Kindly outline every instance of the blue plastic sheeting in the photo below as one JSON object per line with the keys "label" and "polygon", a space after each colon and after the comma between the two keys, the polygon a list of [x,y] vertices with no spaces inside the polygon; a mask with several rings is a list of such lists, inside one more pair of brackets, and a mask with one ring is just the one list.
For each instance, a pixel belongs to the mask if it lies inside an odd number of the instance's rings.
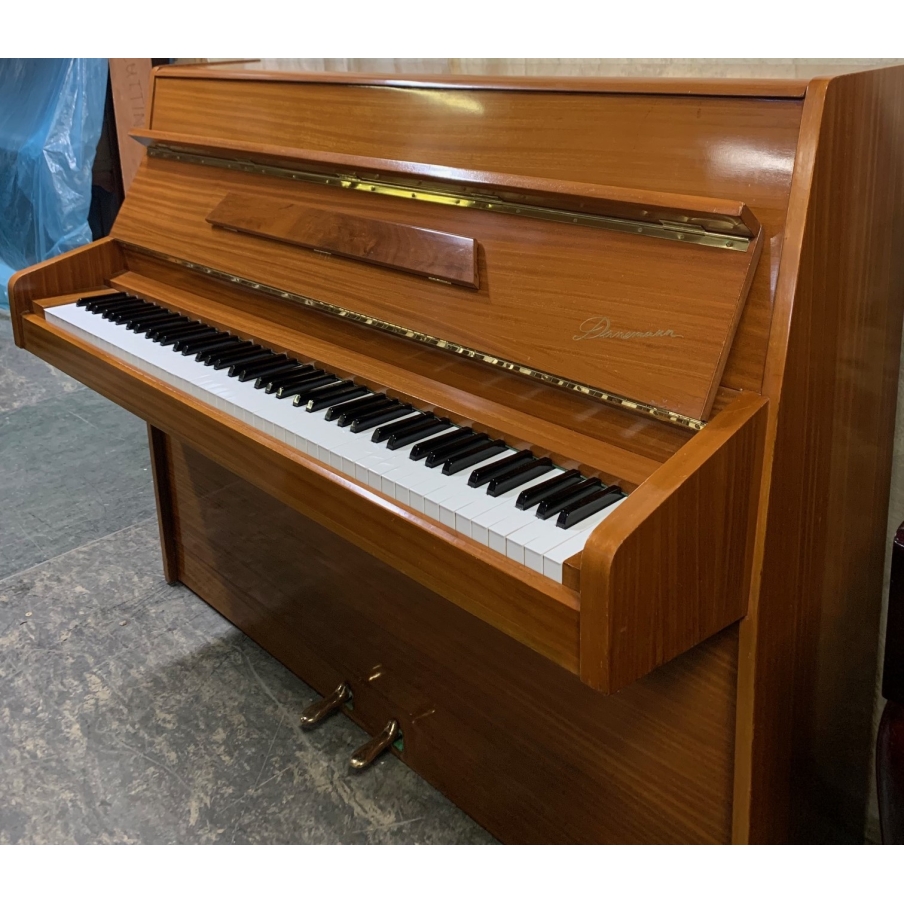
{"label": "blue plastic sheeting", "polygon": [[102,127],[107,80],[106,59],[0,59],[0,307],[8,307],[7,283],[12,272],[80,246],[92,240],[87,218],[91,201],[92,169]]}

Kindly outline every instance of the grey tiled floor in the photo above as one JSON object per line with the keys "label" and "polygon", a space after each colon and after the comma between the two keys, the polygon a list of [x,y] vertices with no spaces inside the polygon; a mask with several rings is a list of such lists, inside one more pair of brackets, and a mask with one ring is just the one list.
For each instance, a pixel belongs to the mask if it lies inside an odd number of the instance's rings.
{"label": "grey tiled floor", "polygon": [[366,738],[362,731],[340,715],[310,734],[299,731],[296,715],[316,696],[309,688],[186,589],[163,581],[144,423],[13,346],[9,321],[0,311],[0,843],[232,843],[489,843],[490,836],[394,757],[384,757],[367,773],[351,775],[347,766],[349,752]]}

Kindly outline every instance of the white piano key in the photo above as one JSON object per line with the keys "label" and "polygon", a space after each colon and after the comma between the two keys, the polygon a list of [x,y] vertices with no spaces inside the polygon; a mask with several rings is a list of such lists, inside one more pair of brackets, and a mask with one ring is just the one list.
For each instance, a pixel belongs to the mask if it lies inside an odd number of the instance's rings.
{"label": "white piano key", "polygon": [[[593,528],[585,528],[544,554],[543,559],[543,574],[560,583],[562,582],[562,575],[563,565],[566,560],[582,550]],[[602,520],[626,500],[622,499],[606,509]]]}

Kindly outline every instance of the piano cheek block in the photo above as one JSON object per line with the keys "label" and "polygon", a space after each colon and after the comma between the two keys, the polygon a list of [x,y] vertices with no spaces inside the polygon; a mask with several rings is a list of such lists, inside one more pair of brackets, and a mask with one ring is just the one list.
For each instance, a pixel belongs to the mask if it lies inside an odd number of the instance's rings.
{"label": "piano cheek block", "polygon": [[479,287],[477,263],[477,243],[475,239],[394,222],[347,214],[300,204],[290,204],[231,192],[208,214],[207,223],[234,231],[276,240],[316,251],[325,252],[386,268],[398,270],[474,289]]}

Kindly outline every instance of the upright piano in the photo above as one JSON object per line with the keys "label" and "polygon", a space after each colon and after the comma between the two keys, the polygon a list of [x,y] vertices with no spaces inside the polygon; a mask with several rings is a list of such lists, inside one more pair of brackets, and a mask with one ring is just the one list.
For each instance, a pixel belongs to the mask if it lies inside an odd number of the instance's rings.
{"label": "upright piano", "polygon": [[341,711],[373,737],[351,760],[362,768],[383,751],[400,758],[502,840],[517,842],[752,842],[812,838],[819,825],[863,823],[904,293],[904,68],[805,81],[423,78],[287,73],[236,63],[156,69],[146,127],[132,133],[148,150],[110,237],[14,275],[10,287],[16,342],[147,421],[166,579],[184,584],[324,695],[301,719],[311,729]]}

